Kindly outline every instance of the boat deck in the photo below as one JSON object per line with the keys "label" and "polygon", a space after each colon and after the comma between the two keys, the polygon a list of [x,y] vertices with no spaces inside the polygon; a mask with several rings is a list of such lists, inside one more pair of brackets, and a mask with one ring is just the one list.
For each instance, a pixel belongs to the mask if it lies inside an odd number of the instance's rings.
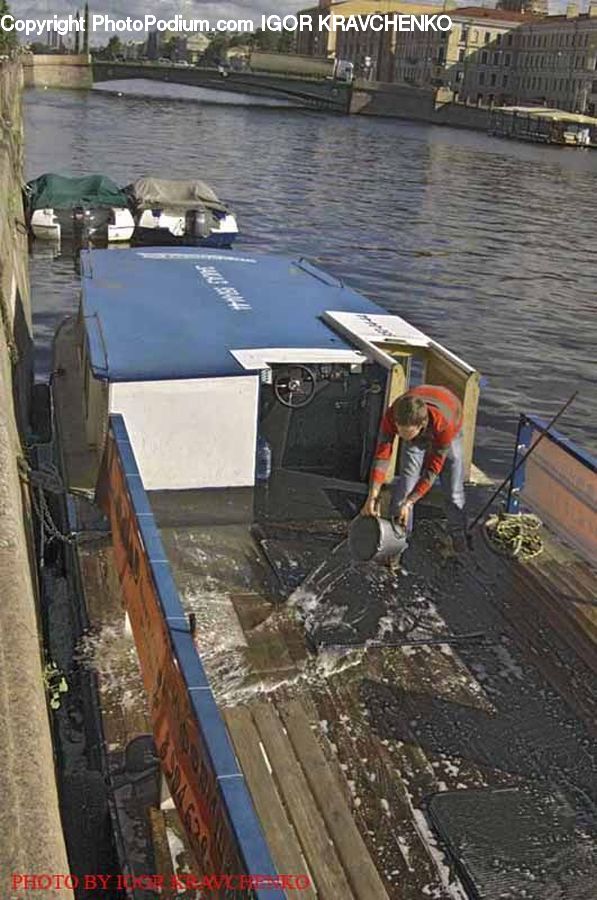
{"label": "boat deck", "polygon": [[[422,507],[415,536],[399,574],[373,566],[350,566],[342,541],[359,496],[356,487],[285,472],[252,507],[242,492],[178,496],[149,495],[184,607],[197,618],[196,641],[280,873],[310,873],[313,888],[306,896],[405,899],[496,896],[496,885],[511,896],[592,898],[597,870],[595,827],[597,810],[595,676],[597,669],[597,609],[595,572],[549,537],[544,554],[528,565],[497,557],[479,530],[472,551],[460,563],[446,552],[436,507]],[[108,748],[122,748],[133,737],[150,731],[131,638],[126,635],[120,595],[107,542],[80,542],[79,553],[88,608],[98,637],[99,679]],[[67,365],[55,386],[57,419],[70,429],[64,465],[72,487],[84,488],[88,467],[69,393],[76,398],[75,369]],[[155,846],[175,829],[170,812],[151,818]],[[463,799],[474,804],[470,822],[458,805]],[[310,505],[318,512],[312,521],[297,513]],[[556,824],[562,853],[552,853]],[[78,503],[84,528],[88,503]],[[521,797],[527,813],[526,826],[519,814]],[[552,824],[543,834],[540,819]],[[548,811],[533,819],[537,807]]]}

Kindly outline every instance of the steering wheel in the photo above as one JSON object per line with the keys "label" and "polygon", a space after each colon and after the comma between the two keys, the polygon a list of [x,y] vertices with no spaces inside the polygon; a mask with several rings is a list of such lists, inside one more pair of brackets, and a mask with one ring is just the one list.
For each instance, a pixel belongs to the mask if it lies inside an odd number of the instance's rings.
{"label": "steering wheel", "polygon": [[303,407],[310,403],[315,394],[316,380],[314,374],[307,366],[297,365],[277,374],[274,379],[273,386],[275,396],[282,405],[295,409]]}

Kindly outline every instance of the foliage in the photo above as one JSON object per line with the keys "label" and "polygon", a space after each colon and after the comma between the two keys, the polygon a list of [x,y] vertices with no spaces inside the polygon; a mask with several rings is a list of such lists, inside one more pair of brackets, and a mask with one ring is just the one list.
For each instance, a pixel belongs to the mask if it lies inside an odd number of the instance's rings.
{"label": "foliage", "polygon": [[52,48],[48,45],[40,41],[35,41],[29,45],[30,51],[35,54],[48,54],[54,52]]}
{"label": "foliage", "polygon": [[94,55],[101,59],[113,60],[122,55],[123,53],[123,46],[119,36],[112,36],[107,45],[96,51]]}
{"label": "foliage", "polygon": [[[13,31],[8,32],[3,30],[0,33],[0,54],[6,54],[17,46],[17,40],[16,33]],[[10,9],[6,0],[0,0],[0,17],[6,14],[10,14]]]}
{"label": "foliage", "polygon": [[295,41],[293,33],[289,32],[276,33],[267,29],[258,29],[246,41],[253,49],[266,51],[281,52],[288,52],[294,49]]}
{"label": "foliage", "polygon": [[214,36],[202,56],[201,65],[218,65],[225,62],[228,49],[245,45],[253,49],[277,52],[289,52],[293,50],[295,45],[294,37],[291,32],[275,33],[269,30],[257,29],[252,35],[219,33]]}
{"label": "foliage", "polygon": [[213,38],[203,54],[201,61],[203,65],[218,65],[226,60],[226,54],[228,49],[231,45],[231,38],[226,34],[216,34]]}

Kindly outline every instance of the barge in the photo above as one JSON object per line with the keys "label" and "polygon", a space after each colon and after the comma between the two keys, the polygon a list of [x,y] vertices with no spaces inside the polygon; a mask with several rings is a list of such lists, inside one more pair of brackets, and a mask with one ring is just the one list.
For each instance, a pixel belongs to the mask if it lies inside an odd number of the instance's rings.
{"label": "barge", "polygon": [[581,148],[597,148],[597,118],[552,108],[512,106],[514,107],[496,107],[491,110],[489,129],[491,135],[538,143]]}
{"label": "barge", "polygon": [[[344,538],[367,493],[369,470],[382,414],[390,402],[418,379],[449,386],[462,398],[469,496],[484,500],[488,486],[472,462],[480,373],[431,338],[306,261],[237,251],[151,249],[83,252],[80,313],[64,322],[56,336],[52,387],[59,461],[69,497],[70,522],[89,622],[88,655],[97,671],[107,781],[123,868],[138,878],[135,897],[194,895],[275,897],[294,896],[367,900],[517,896],[589,899],[595,880],[595,616],[586,596],[595,575],[589,564],[553,545],[545,557],[565,572],[568,602],[558,600],[550,566],[523,571],[493,554],[480,532],[464,565],[443,551],[440,512],[433,500],[422,509],[415,539],[398,573],[348,559]],[[140,744],[153,749],[153,767],[139,788],[139,767],[122,765]]]}

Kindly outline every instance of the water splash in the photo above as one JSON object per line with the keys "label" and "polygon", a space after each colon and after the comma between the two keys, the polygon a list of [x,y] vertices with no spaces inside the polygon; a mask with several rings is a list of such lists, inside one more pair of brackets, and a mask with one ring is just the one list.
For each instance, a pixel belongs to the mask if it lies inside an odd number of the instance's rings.
{"label": "water splash", "polygon": [[147,708],[147,701],[141,677],[137,653],[133,637],[123,623],[115,625],[107,625],[84,634],[75,648],[74,659],[84,667],[96,673],[102,701],[107,710],[124,708],[129,713],[144,713]]}

